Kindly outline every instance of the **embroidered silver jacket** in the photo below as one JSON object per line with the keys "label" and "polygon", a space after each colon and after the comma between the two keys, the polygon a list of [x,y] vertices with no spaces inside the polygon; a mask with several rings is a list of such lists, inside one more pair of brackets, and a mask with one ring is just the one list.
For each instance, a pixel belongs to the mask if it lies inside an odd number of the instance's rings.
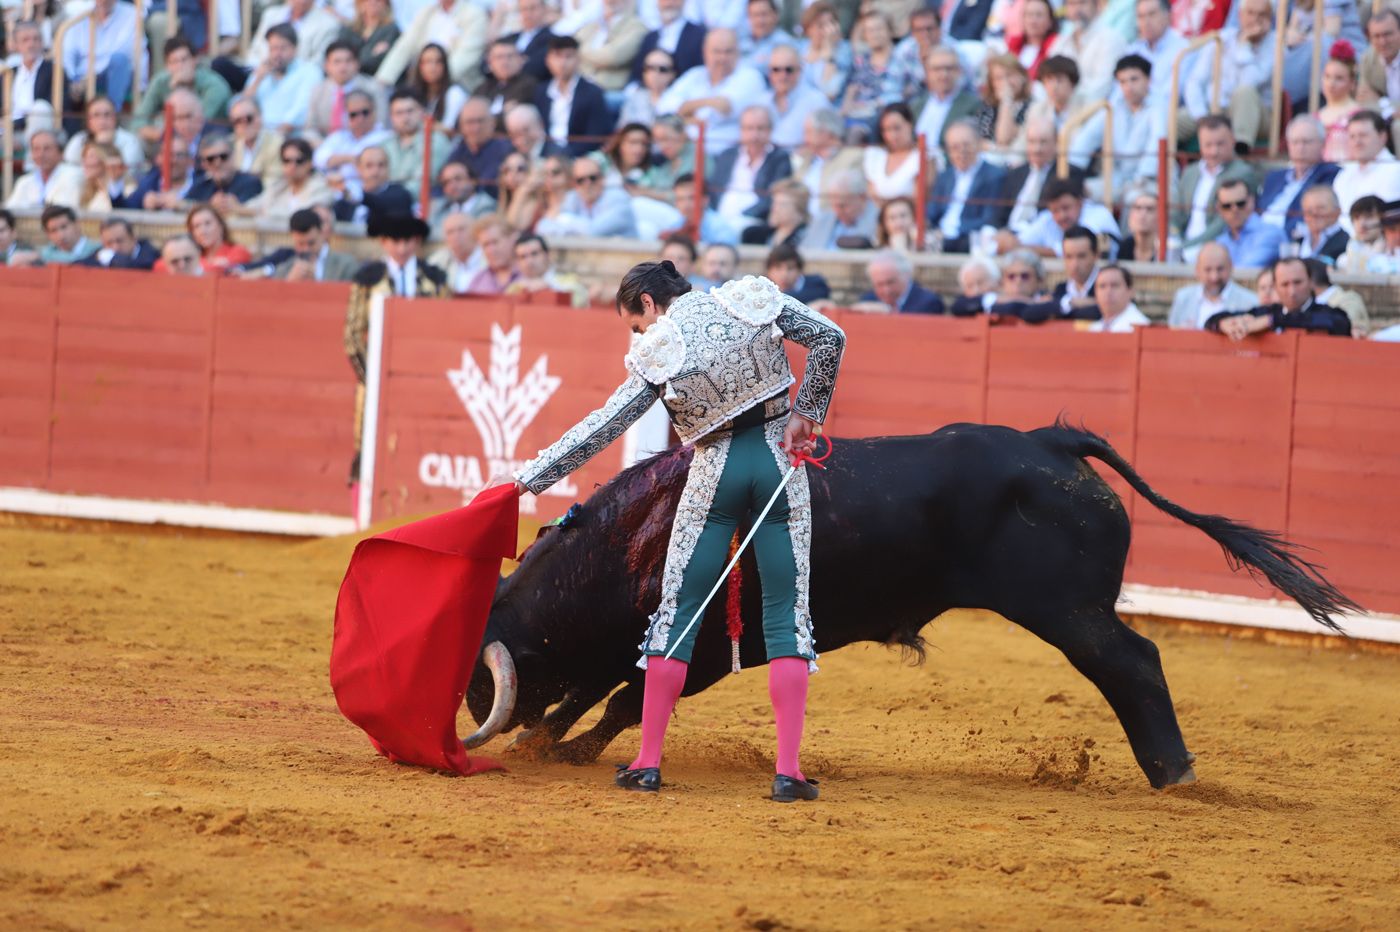
{"label": "embroidered silver jacket", "polygon": [[783,293],[767,278],[749,276],[705,292],[682,294],[633,344],[624,361],[630,376],[605,403],[514,474],[532,492],[539,493],[577,469],[626,431],[660,396],[683,443],[693,443],[755,405],[784,392],[795,382],[783,345],[784,337],[809,348],[804,378],[793,406],[797,412],[819,423],[825,421],[845,344],[845,334],[833,321]]}

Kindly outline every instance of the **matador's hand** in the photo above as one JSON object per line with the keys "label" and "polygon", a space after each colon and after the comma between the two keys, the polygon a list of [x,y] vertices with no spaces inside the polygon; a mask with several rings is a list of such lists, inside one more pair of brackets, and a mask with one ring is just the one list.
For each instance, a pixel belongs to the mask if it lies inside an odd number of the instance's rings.
{"label": "matador's hand", "polygon": [[500,486],[508,484],[513,485],[517,496],[523,495],[526,490],[524,486],[517,480],[509,474],[500,474],[492,478],[483,489],[483,491]]}
{"label": "matador's hand", "polygon": [[816,422],[794,411],[790,414],[785,430],[783,442],[783,448],[791,457],[801,453],[810,454],[814,452],[816,444],[815,437],[819,427]]}

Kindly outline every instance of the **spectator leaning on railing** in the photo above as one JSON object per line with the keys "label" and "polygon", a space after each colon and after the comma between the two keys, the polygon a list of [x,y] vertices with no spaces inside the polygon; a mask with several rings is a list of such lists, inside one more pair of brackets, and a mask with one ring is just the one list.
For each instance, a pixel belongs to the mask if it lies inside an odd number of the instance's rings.
{"label": "spectator leaning on railing", "polygon": [[116,217],[110,217],[102,221],[100,228],[101,249],[75,264],[91,267],[150,271],[159,258],[159,252],[146,240],[137,238],[129,221]]}
{"label": "spectator leaning on railing", "polygon": [[1312,283],[1304,260],[1295,258],[1279,259],[1273,266],[1273,286],[1277,294],[1277,303],[1242,311],[1222,311],[1206,320],[1205,329],[1223,334],[1236,341],[1255,334],[1295,329],[1348,337],[1351,333],[1350,321],[1343,311],[1315,302]]}
{"label": "spectator leaning on railing", "polygon": [[1088,325],[1090,332],[1120,333],[1131,333],[1135,328],[1150,326],[1152,321],[1134,304],[1133,275],[1125,268],[1115,263],[1104,266],[1099,273],[1099,286],[1096,292],[1097,311],[1102,316]]}

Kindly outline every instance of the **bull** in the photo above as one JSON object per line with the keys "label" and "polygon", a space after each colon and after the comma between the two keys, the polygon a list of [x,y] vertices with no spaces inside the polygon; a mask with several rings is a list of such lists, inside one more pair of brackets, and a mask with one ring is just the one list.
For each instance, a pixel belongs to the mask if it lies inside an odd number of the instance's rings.
{"label": "bull", "polygon": [[[813,512],[811,608],[818,650],[827,652],[861,640],[901,646],[922,660],[924,625],[950,609],[985,609],[999,614],[1054,646],[1097,687],[1117,716],[1143,773],[1154,788],[1194,781],[1193,756],[1185,745],[1155,644],[1126,625],[1116,612],[1130,540],[1130,522],[1120,499],[1086,460],[1105,463],[1153,506],[1209,535],[1235,561],[1299,603],[1321,625],[1341,633],[1334,616],[1361,609],[1279,536],[1221,516],[1196,514],[1157,494],[1105,439],[1059,422],[1027,433],[1000,426],[953,424],[928,435],[838,441],[827,471],[810,471]],[[679,447],[631,467],[593,494],[562,527],[546,530],[498,589],[466,702],[480,729],[465,742],[471,748],[514,726],[529,729],[516,741],[547,757],[578,763],[593,762],[619,733],[641,721],[644,673],[635,666],[648,617],[660,600],[661,568],[691,452]],[[732,669],[723,600],[715,600],[702,623],[683,694],[692,696],[717,682]],[[759,585],[742,585],[740,656],[745,667],[764,663]],[[566,735],[582,715],[607,699],[597,725],[566,741]],[[741,568],[749,581],[758,579],[751,557]]]}

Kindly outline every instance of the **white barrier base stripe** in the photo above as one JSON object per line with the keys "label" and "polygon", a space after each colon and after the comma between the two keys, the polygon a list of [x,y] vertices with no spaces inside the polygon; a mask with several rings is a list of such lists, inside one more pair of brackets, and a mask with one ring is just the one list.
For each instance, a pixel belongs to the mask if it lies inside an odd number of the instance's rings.
{"label": "white barrier base stripe", "polygon": [[230,507],[220,505],[139,500],[57,493],[21,488],[0,488],[0,511],[141,524],[163,524],[237,531],[304,536],[334,536],[352,533],[357,529],[351,517]]}
{"label": "white barrier base stripe", "polygon": [[[1145,586],[1140,584],[1125,584],[1117,606],[1120,614],[1136,614],[1334,636],[1338,635],[1316,622],[1296,603],[1269,599],[1260,599],[1191,590]],[[1370,613],[1360,616],[1342,616],[1336,620],[1351,637],[1359,639],[1400,643],[1400,616],[1377,613]]]}

